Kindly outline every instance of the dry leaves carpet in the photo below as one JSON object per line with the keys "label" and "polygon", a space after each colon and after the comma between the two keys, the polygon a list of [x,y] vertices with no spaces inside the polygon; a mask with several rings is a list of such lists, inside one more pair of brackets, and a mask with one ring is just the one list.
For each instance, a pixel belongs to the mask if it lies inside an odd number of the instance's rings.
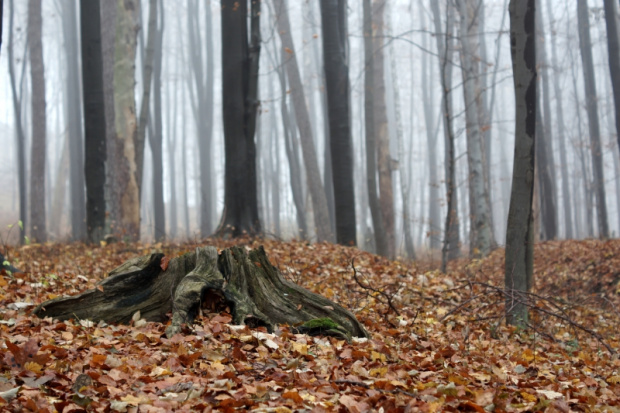
{"label": "dry leaves carpet", "polygon": [[[532,316],[530,328],[521,330],[505,326],[502,314],[507,296],[503,289],[503,250],[481,261],[462,260],[452,264],[447,275],[431,269],[434,265],[391,261],[358,250],[334,245],[249,239],[236,242],[252,247],[263,244],[269,257],[285,277],[354,311],[373,337],[368,340],[339,341],[333,338],[295,335],[285,325],[271,333],[228,324],[231,319],[226,313],[202,315],[185,333],[166,340],[162,324],[144,322],[137,314],[132,325],[110,325],[82,320],[59,322],[29,315],[34,305],[58,295],[74,294],[93,287],[106,273],[131,257],[162,250],[169,258],[196,248],[191,244],[115,244],[92,247],[79,244],[50,244],[8,248],[8,260],[27,273],[0,275],[0,411],[89,411],[151,412],[252,410],[282,412],[297,411],[426,411],[516,411],[620,411],[620,245],[620,241],[570,241],[542,243],[536,246],[536,288],[528,300]],[[232,245],[213,240],[220,248]]]}

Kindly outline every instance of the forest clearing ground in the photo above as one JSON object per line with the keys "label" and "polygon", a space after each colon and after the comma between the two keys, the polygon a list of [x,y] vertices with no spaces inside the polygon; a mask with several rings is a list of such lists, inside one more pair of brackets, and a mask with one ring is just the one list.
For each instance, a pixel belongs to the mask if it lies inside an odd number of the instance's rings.
{"label": "forest clearing ground", "polygon": [[[385,411],[483,410],[618,411],[620,402],[620,240],[555,241],[538,244],[535,250],[535,285],[531,329],[520,331],[504,326],[502,318],[505,298],[502,294],[505,256],[501,248],[482,261],[462,259],[450,264],[448,274],[429,269],[428,265],[393,261],[351,248],[324,243],[284,242],[265,239],[246,239],[229,241],[207,240],[200,244],[185,243],[85,245],[53,243],[10,248],[6,257],[26,274],[0,276],[0,398],[0,409],[13,410],[70,411],[72,407],[124,411],[140,405],[140,411],[199,410],[215,407],[226,412],[237,408],[329,411],[344,408],[354,412],[383,407]],[[210,243],[220,248],[243,244],[253,248],[263,244],[271,263],[280,269],[284,277],[335,301],[354,312],[373,337],[369,340],[346,341],[292,334],[285,326],[271,334],[228,325],[228,314],[204,314],[185,335],[166,340],[163,324],[136,321],[134,326],[91,324],[86,321],[56,322],[31,316],[24,303],[36,304],[59,295],[71,295],[93,287],[106,273],[130,258],[160,250],[169,258]],[[610,355],[605,345],[617,353]]]}

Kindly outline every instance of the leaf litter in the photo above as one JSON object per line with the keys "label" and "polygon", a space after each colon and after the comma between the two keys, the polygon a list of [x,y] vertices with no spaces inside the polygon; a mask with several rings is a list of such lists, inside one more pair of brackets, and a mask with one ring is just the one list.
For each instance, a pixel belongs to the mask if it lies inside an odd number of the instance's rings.
{"label": "leaf litter", "polygon": [[[0,410],[53,412],[88,411],[150,412],[185,411],[339,411],[361,412],[438,411],[620,411],[620,240],[555,241],[537,244],[535,255],[535,288],[528,300],[531,316],[529,328],[522,330],[504,326],[503,311],[507,293],[503,289],[503,249],[482,260],[461,259],[450,264],[447,274],[439,273],[434,262],[391,261],[356,249],[324,243],[282,242],[266,239],[242,239],[233,242],[253,247],[264,245],[270,259],[287,278],[352,310],[371,334],[371,339],[343,340],[294,334],[288,326],[279,326],[274,332],[233,325],[227,313],[203,314],[181,335],[165,339],[165,324],[147,322],[135,313],[131,326],[81,320],[57,321],[30,316],[31,304],[92,288],[112,269],[134,256],[162,252],[169,258],[194,249],[197,244],[114,244],[94,246],[52,243],[15,248],[10,254],[26,273],[0,275]],[[208,240],[220,248],[231,246],[233,241]]]}

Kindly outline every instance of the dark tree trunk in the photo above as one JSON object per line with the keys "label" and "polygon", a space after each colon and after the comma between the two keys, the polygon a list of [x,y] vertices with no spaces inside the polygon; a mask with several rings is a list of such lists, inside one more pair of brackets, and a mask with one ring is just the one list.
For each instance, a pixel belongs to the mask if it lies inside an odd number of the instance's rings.
{"label": "dark tree trunk", "polygon": [[374,116],[374,84],[375,70],[373,48],[372,11],[371,4],[371,0],[363,0],[364,50],[365,61],[364,76],[364,104],[366,163],[366,174],[369,208],[371,213],[376,253],[384,256],[388,256],[388,249],[386,235],[384,228],[382,215],[377,190],[376,138]]}
{"label": "dark tree trunk", "polygon": [[605,183],[603,171],[602,149],[600,139],[600,125],[599,127],[597,96],[593,65],[592,48],[590,37],[589,12],[587,0],[577,0],[577,8],[579,32],[579,38],[583,68],[586,104],[587,109],[590,139],[590,146],[592,161],[592,167],[594,179],[594,190],[596,197],[596,203],[599,234],[600,238],[608,238],[609,236],[605,189]]}
{"label": "dark tree trunk", "polygon": [[86,204],[86,221],[88,240],[93,243],[100,241],[104,236],[105,214],[105,198],[104,194],[105,178],[106,138],[106,127],[104,93],[103,86],[103,68],[100,17],[100,1],[81,1],[80,16],[82,70],[85,140],[85,174],[87,199]]}
{"label": "dark tree trunk", "polygon": [[620,149],[620,49],[618,33],[617,14],[616,12],[617,8],[615,0],[604,0],[605,17],[607,32],[609,64],[614,100],[616,131],[618,144]]}
{"label": "dark tree trunk", "polygon": [[536,79],[535,4],[535,0],[510,0],[510,26],[512,62],[516,104],[515,129],[515,148],[511,198],[507,224],[505,274],[505,289],[512,292],[508,297],[516,297],[516,300],[506,299],[506,322],[513,325],[526,325],[528,318],[528,311],[519,294],[529,291],[532,282],[533,262],[533,230],[532,203],[534,188],[534,167],[535,157],[537,90]]}
{"label": "dark tree trunk", "polygon": [[163,192],[163,136],[161,90],[162,54],[164,24],[163,5],[153,1],[152,7],[160,8],[158,15],[160,19],[156,29],[155,40],[155,52],[153,66],[153,92],[154,128],[153,133],[149,135],[149,140],[152,152],[153,172],[153,189],[154,211],[154,230],[155,240],[160,241],[165,239],[166,230],[164,201]]}
{"label": "dark tree trunk", "polygon": [[261,232],[258,209],[256,166],[256,147],[254,138],[256,125],[258,77],[258,70],[260,47],[260,1],[256,0],[251,3],[251,23],[250,40],[248,44],[247,13],[247,1],[222,0],[221,18],[222,36],[223,107],[223,117],[225,140],[225,184],[224,211],[218,234],[237,236],[245,233],[254,234]]}
{"label": "dark tree trunk", "polygon": [[2,45],[3,19],[3,8],[4,10],[3,4],[3,0],[0,0],[0,50]]}
{"label": "dark tree trunk", "polygon": [[41,0],[29,0],[28,7],[28,38],[32,95],[31,103],[32,129],[30,180],[30,219],[31,238],[37,242],[45,242],[47,238],[45,200],[45,176],[46,154],[46,109],[44,68],[42,42],[42,25]]}
{"label": "dark tree trunk", "polygon": [[353,177],[353,153],[350,120],[348,67],[346,62],[345,37],[346,27],[343,23],[345,19],[345,0],[320,0],[322,22],[324,65],[329,116],[331,160],[335,202],[336,233],[337,243],[345,245],[356,245],[356,226],[354,184]]}
{"label": "dark tree trunk", "polygon": [[[353,314],[336,303],[309,291],[283,278],[276,267],[270,263],[263,248],[254,249],[247,254],[243,247],[235,247],[224,250],[219,256],[215,247],[199,247],[194,251],[170,260],[168,265],[162,268],[163,254],[154,254],[131,259],[109,273],[109,277],[101,281],[96,288],[72,297],[61,297],[43,303],[34,310],[34,315],[64,320],[73,318],[99,321],[127,323],[138,310],[145,320],[161,322],[167,320],[167,313],[172,312],[172,324],[165,330],[168,338],[181,331],[184,323],[191,324],[202,307],[215,312],[229,307],[233,324],[245,324],[251,327],[265,326],[270,332],[277,324],[287,324],[301,332],[330,334],[349,339],[353,336],[364,337],[370,336]],[[309,321],[323,318],[323,325],[313,328]]]}
{"label": "dark tree trunk", "polygon": [[82,110],[80,90],[80,82],[73,81],[79,77],[79,63],[77,15],[77,2],[62,2],[63,16],[63,29],[67,68],[66,95],[66,118],[69,143],[70,193],[70,209],[72,233],[72,240],[84,240],[86,236],[86,221],[84,160],[82,124]]}
{"label": "dark tree trunk", "polygon": [[[15,72],[14,63],[15,59],[14,54],[14,24],[15,6],[13,0],[10,2],[9,25],[9,35],[8,56],[9,76],[11,87],[16,130],[15,134],[17,153],[19,197],[19,221],[21,224],[20,241],[23,245],[25,239],[27,220],[27,198],[26,180],[25,135],[22,120],[22,111],[21,86],[18,93],[17,78]],[[23,73],[26,63],[22,58],[22,73],[21,78],[23,81]],[[24,55],[27,49],[27,45],[25,46]]]}

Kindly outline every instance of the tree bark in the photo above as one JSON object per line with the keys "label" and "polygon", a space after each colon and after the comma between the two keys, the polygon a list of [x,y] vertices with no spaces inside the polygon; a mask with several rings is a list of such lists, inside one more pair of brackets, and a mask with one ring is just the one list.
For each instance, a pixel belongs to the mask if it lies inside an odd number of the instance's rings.
{"label": "tree bark", "polygon": [[374,137],[376,145],[376,152],[379,183],[379,198],[386,249],[384,255],[391,258],[395,256],[394,200],[392,178],[392,158],[390,152],[390,148],[386,100],[384,49],[384,17],[387,0],[373,0],[372,9],[372,28],[373,56],[372,63],[374,67],[373,86]]}
{"label": "tree bark", "polygon": [[451,39],[454,22],[454,10],[450,3],[446,3],[447,13],[445,28],[441,27],[441,17],[438,2],[432,1],[431,6],[435,27],[436,39],[440,68],[440,78],[442,90],[442,106],[445,152],[445,172],[447,208],[444,230],[444,238],[442,250],[442,261],[441,270],[445,272],[448,261],[458,258],[460,254],[460,232],[458,214],[458,195],[456,185],[455,156],[455,140],[452,121],[453,121],[452,96],[452,69],[453,43]]}
{"label": "tree bark", "polygon": [[30,230],[31,239],[36,242],[45,242],[47,238],[45,200],[45,189],[46,141],[46,108],[44,67],[42,41],[42,27],[41,0],[28,0],[28,40],[32,96],[31,102],[32,132],[30,179]]}
{"label": "tree bark", "polygon": [[162,2],[152,1],[151,7],[160,9],[156,16],[155,29],[155,36],[154,45],[155,51],[153,63],[153,115],[154,124],[153,133],[149,135],[149,141],[152,153],[153,171],[153,183],[154,219],[154,235],[156,241],[161,241],[165,239],[166,233],[165,211],[163,189],[163,139],[162,104],[161,93],[162,85],[161,78],[162,66],[164,21],[163,6]]}
{"label": "tree bark", "polygon": [[[71,297],[61,297],[42,303],[33,312],[39,317],[50,317],[60,320],[75,318],[96,321],[128,323],[137,311],[147,321],[161,322],[167,320],[167,313],[172,312],[172,320],[166,331],[168,338],[180,332],[184,324],[190,324],[202,309],[213,312],[229,309],[233,324],[243,324],[253,327],[265,326],[270,332],[277,324],[289,324],[295,331],[333,335],[349,339],[353,336],[364,337],[370,336],[353,314],[336,303],[309,291],[283,278],[276,267],[270,263],[264,249],[260,247],[247,253],[243,247],[235,247],[224,250],[219,256],[215,247],[199,247],[193,252],[171,259],[167,265],[162,264],[163,253],[133,258],[110,272],[108,277],[100,282],[96,288]],[[326,318],[331,320],[313,329],[311,321]]]}
{"label": "tree bark", "polygon": [[321,8],[323,43],[324,63],[330,133],[330,146],[335,205],[336,238],[338,243],[344,245],[356,245],[356,227],[354,182],[353,177],[353,153],[349,101],[349,81],[345,47],[346,27],[344,23],[345,17],[345,0],[321,0],[320,4]]}
{"label": "tree bark", "polygon": [[606,204],[605,183],[603,171],[602,149],[601,147],[596,86],[594,74],[591,42],[590,37],[589,12],[587,0],[577,0],[577,7],[579,39],[583,67],[585,94],[589,128],[590,140],[590,144],[596,201],[596,206],[598,223],[599,237],[604,238],[609,238],[607,210]]}
{"label": "tree bark", "polygon": [[86,240],[86,220],[84,159],[82,121],[82,111],[80,87],[80,82],[73,81],[80,76],[80,64],[78,46],[78,34],[76,2],[62,2],[62,11],[63,33],[66,57],[67,70],[65,114],[68,135],[70,186],[70,215],[72,239],[76,241]]}
{"label": "tree bark", "polygon": [[536,112],[537,102],[536,87],[535,0],[510,0],[510,21],[511,49],[516,108],[515,123],[515,148],[511,198],[508,217],[506,240],[505,289],[511,292],[506,300],[506,319],[508,324],[524,326],[528,319],[528,311],[520,294],[529,291],[532,283],[533,259],[532,203],[534,187],[534,173],[536,126]]}
{"label": "tree bark", "polygon": [[93,1],[81,2],[80,13],[80,20],[82,67],[83,101],[85,148],[84,168],[86,187],[86,224],[88,240],[92,243],[97,243],[104,238],[105,218],[105,170],[106,148],[106,126],[104,92],[103,75],[103,68],[100,3]]}
{"label": "tree bark", "polygon": [[615,0],[604,0],[605,17],[607,33],[607,40],[609,64],[614,100],[615,119],[617,139],[620,149],[620,49],[617,18],[617,6]]}
{"label": "tree bark", "polygon": [[388,246],[381,208],[377,191],[377,161],[376,153],[377,135],[375,129],[374,95],[375,91],[375,70],[373,44],[372,13],[371,0],[363,0],[364,37],[364,53],[365,59],[364,82],[364,116],[365,122],[366,176],[369,208],[371,213],[376,252],[378,255],[388,256]]}
{"label": "tree bark", "polygon": [[318,241],[328,241],[333,242],[334,238],[331,229],[327,200],[321,178],[316,152],[312,127],[306,103],[306,99],[294,46],[287,9],[284,0],[274,0],[278,29],[283,49],[287,52],[283,56],[283,63],[286,69],[299,132],[305,169],[313,207],[315,229]]}
{"label": "tree bark", "polygon": [[251,18],[250,43],[248,43],[247,12],[247,1],[222,0],[221,19],[222,41],[223,102],[225,145],[225,208],[218,234],[224,236],[230,235],[234,237],[244,234],[256,234],[262,232],[259,220],[256,169],[256,147],[254,138],[256,125],[256,115],[258,104],[258,70],[260,47],[260,0],[251,1]]}
{"label": "tree bark", "polygon": [[[21,85],[23,80],[26,64],[25,59],[21,59],[22,65],[19,93],[17,85],[17,77],[15,73],[14,63],[15,59],[14,54],[14,24],[15,6],[13,0],[10,1],[9,25],[8,64],[9,75],[15,122],[15,136],[17,152],[18,179],[19,195],[19,208],[20,236],[20,243],[24,244],[26,239],[27,215],[26,163],[25,152],[25,135],[22,120],[22,90]],[[24,49],[24,55],[26,54],[27,48],[27,44]]]}
{"label": "tree bark", "polygon": [[137,240],[140,236],[140,189],[136,164],[137,156],[137,125],[134,88],[135,84],[135,60],[137,41],[137,6],[134,0],[117,0],[117,14],[114,59],[114,105],[116,137],[116,152],[114,157],[117,162],[117,167],[113,187],[117,188],[120,195],[120,219],[117,223],[119,234],[130,240]]}
{"label": "tree bark", "polygon": [[479,76],[478,51],[478,31],[476,13],[476,0],[460,0],[458,8],[461,18],[460,26],[461,46],[461,57],[463,81],[463,88],[466,118],[467,153],[469,176],[470,234],[470,255],[474,257],[484,257],[495,247],[495,243],[491,223],[491,216],[490,205],[485,178],[485,162],[480,120],[480,113],[482,105]]}

